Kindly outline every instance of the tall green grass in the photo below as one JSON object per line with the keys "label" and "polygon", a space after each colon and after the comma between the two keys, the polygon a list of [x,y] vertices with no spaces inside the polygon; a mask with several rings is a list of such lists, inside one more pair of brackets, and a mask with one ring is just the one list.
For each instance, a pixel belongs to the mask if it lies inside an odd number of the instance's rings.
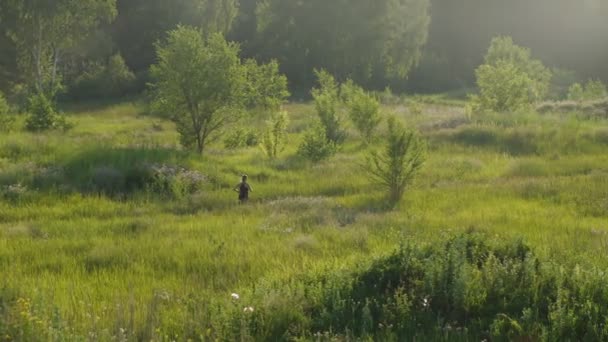
{"label": "tall green grass", "polygon": [[[586,302],[602,303],[598,276],[584,283],[585,275],[608,266],[604,251],[608,246],[608,172],[604,131],[608,129],[608,122],[558,114],[466,118],[460,107],[428,105],[422,115],[413,117],[398,104],[383,109],[393,112],[408,125],[420,128],[430,144],[428,163],[397,210],[384,211],[382,190],[368,181],[360,166],[369,150],[380,148],[381,136],[365,147],[353,133],[335,157],[315,165],[297,156],[297,148],[315,113],[309,104],[287,105],[291,118],[288,148],[274,161],[268,160],[257,146],[226,150],[219,138],[204,157],[180,149],[172,122],[144,115],[140,104],[123,103],[66,110],[76,126],[67,133],[52,132],[38,135],[17,131],[0,136],[0,340],[40,341],[55,340],[205,340],[374,338],[379,339],[440,339],[527,338],[566,339],[603,338],[598,319],[604,317],[604,310]],[[546,270],[525,272],[543,284],[558,276],[563,286],[538,292],[552,301],[531,300],[526,308],[506,309],[499,297],[481,302],[473,297],[478,289],[499,291],[481,275],[502,281],[514,280],[509,271],[537,259]],[[473,237],[473,242],[491,246],[483,250],[498,256],[505,247],[494,247],[497,240],[522,239],[531,259],[505,254],[513,264],[490,264],[486,254],[481,267],[446,246],[455,235],[471,228],[483,231],[489,240]],[[415,260],[429,266],[410,279],[418,283],[379,293],[383,269],[390,275],[413,266],[398,257],[400,245],[410,246]],[[148,173],[151,165],[205,176],[200,187],[186,189],[183,178],[171,175],[161,179]],[[249,205],[239,205],[232,189],[244,172],[249,175],[254,190]],[[460,302],[431,286],[439,279],[464,282],[448,291],[464,291],[472,297]],[[443,273],[444,258],[459,254],[458,273]],[[421,310],[419,293],[412,297],[410,291],[423,291],[432,301],[428,311]],[[259,127],[265,118],[252,118],[243,125]],[[398,326],[398,322],[421,322],[422,326]],[[529,296],[535,287],[522,287],[522,295]],[[434,305],[445,299],[452,309]],[[503,270],[496,274],[488,272],[491,265]],[[241,295],[238,301],[231,299],[231,292]],[[527,307],[538,311],[528,316]]]}

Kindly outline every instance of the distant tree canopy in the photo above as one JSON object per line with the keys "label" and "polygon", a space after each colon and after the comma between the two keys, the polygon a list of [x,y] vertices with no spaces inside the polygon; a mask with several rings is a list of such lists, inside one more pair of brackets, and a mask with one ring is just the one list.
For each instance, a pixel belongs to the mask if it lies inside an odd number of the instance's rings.
{"label": "distant tree canopy", "polygon": [[255,49],[254,53],[263,58],[277,58],[290,78],[297,84],[311,84],[312,69],[322,68],[342,79],[349,78],[359,82],[387,78],[405,78],[420,59],[422,49],[426,41],[430,18],[428,14],[428,0],[310,0],[306,1],[294,0],[266,0],[258,3],[256,10],[257,18],[257,35],[254,39]]}
{"label": "distant tree canopy", "polygon": [[6,0],[5,7],[12,17],[13,25],[6,31],[15,44],[19,69],[25,82],[33,92],[52,98],[61,86],[62,71],[61,66],[62,59],[73,49],[84,41],[92,30],[103,22],[109,22],[116,15],[115,0],[31,0],[27,1],[15,0]]}
{"label": "distant tree canopy", "polygon": [[[460,0],[147,0],[1,0],[0,5],[0,88],[10,97],[13,85],[31,77],[33,68],[23,69],[25,64],[31,64],[32,53],[23,50],[42,44],[32,44],[34,22],[43,23],[43,42],[63,51],[58,64],[67,85],[72,85],[84,73],[91,73],[90,64],[103,64],[112,56],[121,55],[126,65],[138,78],[137,89],[142,91],[148,79],[149,66],[156,62],[154,43],[181,24],[194,27],[208,35],[214,32],[224,33],[228,41],[238,42],[242,49],[242,57],[266,62],[276,59],[289,80],[290,89],[299,97],[307,97],[315,81],[313,69],[325,69],[341,81],[351,79],[365,88],[384,89],[387,85],[397,92],[436,92],[474,87],[476,83],[475,69],[484,62],[483,57],[493,37],[510,36],[519,44],[528,48],[556,75],[552,96],[565,98],[569,85],[592,78],[608,82],[608,19],[608,1],[598,0],[573,1],[569,0]],[[51,53],[44,47],[45,60],[52,60]],[[40,69],[52,70],[48,63]]]}

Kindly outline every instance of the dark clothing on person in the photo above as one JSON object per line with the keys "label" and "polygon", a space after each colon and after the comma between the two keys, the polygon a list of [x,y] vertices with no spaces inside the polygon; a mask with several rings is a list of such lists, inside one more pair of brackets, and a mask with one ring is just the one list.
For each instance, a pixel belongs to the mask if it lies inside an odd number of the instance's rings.
{"label": "dark clothing on person", "polygon": [[253,190],[252,189],[250,185],[246,182],[242,182],[235,187],[235,188],[239,193],[239,201],[244,202],[248,201],[249,197],[249,192]]}

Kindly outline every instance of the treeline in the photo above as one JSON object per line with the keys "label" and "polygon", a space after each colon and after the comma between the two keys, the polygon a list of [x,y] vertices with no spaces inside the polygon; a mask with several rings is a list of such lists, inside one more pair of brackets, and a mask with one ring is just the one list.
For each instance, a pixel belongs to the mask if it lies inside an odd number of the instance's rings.
{"label": "treeline", "polygon": [[[608,4],[599,0],[575,2],[568,0],[511,1],[491,0],[334,0],[84,0],[31,1],[7,0],[0,3],[0,91],[15,93],[14,85],[27,83],[28,73],[41,73],[25,65],[46,44],[50,52],[37,56],[50,62],[49,72],[62,75],[63,97],[80,98],[111,97],[143,90],[148,80],[149,68],[156,60],[155,43],[167,37],[165,33],[180,24],[198,27],[205,32],[221,32],[230,40],[239,42],[243,56],[265,62],[276,59],[289,80],[292,93],[298,97],[309,96],[308,90],[314,84],[313,69],[324,68],[341,80],[350,78],[368,88],[382,89],[388,85],[394,90],[414,92],[438,92],[475,86],[474,69],[483,62],[483,56],[493,36],[511,35],[518,44],[531,48],[536,57],[550,67],[560,69],[553,74],[556,81],[568,84],[594,76],[608,81],[608,67],[604,62],[608,56],[608,47],[606,43]],[[36,29],[41,29],[42,35],[36,36]],[[40,37],[45,44],[35,41]]]}

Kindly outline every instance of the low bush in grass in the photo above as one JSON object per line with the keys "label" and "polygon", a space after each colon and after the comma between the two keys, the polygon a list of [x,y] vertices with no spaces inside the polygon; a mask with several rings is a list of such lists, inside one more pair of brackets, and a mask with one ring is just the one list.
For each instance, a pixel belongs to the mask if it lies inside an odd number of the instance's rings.
{"label": "low bush in grass", "polygon": [[74,156],[58,168],[56,173],[61,175],[51,177],[45,173],[40,175],[38,182],[41,187],[49,187],[68,186],[74,190],[89,193],[98,193],[110,196],[123,196],[140,192],[147,192],[163,196],[180,197],[200,191],[208,179],[201,173],[181,165],[185,156],[170,150],[154,149],[122,149],[118,148],[110,149],[98,148],[84,151]]}
{"label": "low bush in grass", "polygon": [[605,340],[608,336],[605,323],[608,318],[608,290],[604,285],[607,277],[601,272],[566,266],[555,266],[550,262],[539,260],[529,246],[519,239],[498,241],[478,232],[470,231],[427,247],[420,247],[407,244],[395,251],[353,271],[328,275],[321,273],[313,277],[263,283],[246,296],[246,309],[234,310],[229,324],[219,334],[228,340],[332,340],[489,340],[500,341],[523,340]]}

